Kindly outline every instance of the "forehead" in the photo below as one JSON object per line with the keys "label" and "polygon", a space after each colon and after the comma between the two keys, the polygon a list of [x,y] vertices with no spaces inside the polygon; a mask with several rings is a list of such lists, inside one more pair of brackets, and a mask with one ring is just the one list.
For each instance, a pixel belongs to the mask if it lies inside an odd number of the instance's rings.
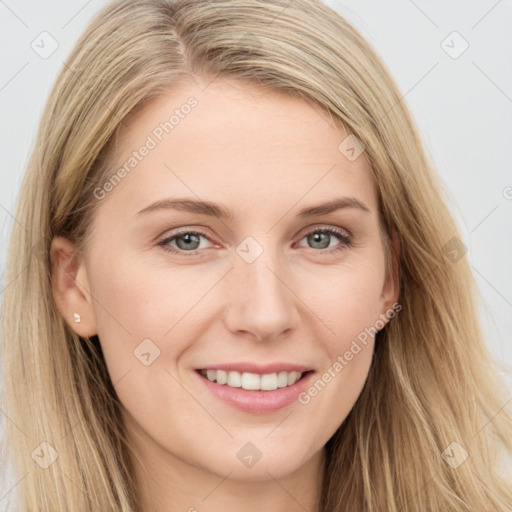
{"label": "forehead", "polygon": [[376,209],[376,191],[364,152],[356,159],[348,158],[346,153],[348,132],[331,118],[322,108],[297,96],[274,91],[266,91],[235,81],[215,80],[206,86],[191,82],[147,102],[125,120],[110,167],[110,173],[124,166],[128,171],[112,195],[128,201],[141,210],[151,200],[172,196],[195,195],[204,199],[234,201],[238,207],[251,204],[265,208],[272,204],[291,205],[305,199],[312,201],[341,195],[357,195],[367,204]]}

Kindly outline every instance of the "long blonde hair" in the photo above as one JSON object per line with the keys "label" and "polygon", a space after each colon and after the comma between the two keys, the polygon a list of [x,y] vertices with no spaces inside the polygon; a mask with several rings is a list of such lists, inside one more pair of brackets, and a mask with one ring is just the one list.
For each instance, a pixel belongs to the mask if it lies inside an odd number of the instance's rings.
{"label": "long blonde hair", "polygon": [[[477,290],[466,258],[452,258],[448,249],[461,237],[446,205],[448,199],[394,80],[372,47],[342,16],[318,0],[130,0],[110,3],[97,14],[67,59],[48,100],[22,186],[10,246],[2,315],[3,405],[6,440],[20,481],[17,488],[26,512],[139,511],[140,503],[115,388],[109,378],[97,337],[81,339],[69,328],[59,314],[52,298],[49,249],[53,236],[64,235],[83,249],[97,200],[93,192],[109,173],[108,158],[124,119],[148,100],[196,76],[207,82],[224,78],[300,96],[325,110],[363,143],[378,189],[382,221],[388,236],[397,231],[401,249],[399,269],[401,312],[377,335],[374,358],[366,384],[352,411],[327,444],[326,470],[322,490],[322,512],[512,511],[511,485],[498,470],[498,450],[512,454],[512,418],[502,409],[507,400],[505,388],[498,380],[476,316]],[[45,469],[35,462],[38,455],[57,459]]]}

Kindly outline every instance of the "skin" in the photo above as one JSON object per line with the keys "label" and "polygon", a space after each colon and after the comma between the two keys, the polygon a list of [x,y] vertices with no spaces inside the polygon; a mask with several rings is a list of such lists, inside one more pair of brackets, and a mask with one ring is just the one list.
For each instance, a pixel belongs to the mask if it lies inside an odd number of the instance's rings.
{"label": "skin", "polygon": [[[346,418],[361,392],[370,367],[375,340],[370,336],[366,345],[307,405],[296,402],[274,413],[254,414],[240,411],[214,397],[194,372],[209,363],[287,361],[316,369],[314,381],[348,350],[358,335],[389,311],[398,298],[397,272],[386,273],[384,248],[379,231],[377,192],[364,153],[352,162],[337,148],[347,135],[328,115],[305,100],[275,92],[264,92],[237,82],[217,79],[207,87],[194,82],[154,99],[129,118],[113,158],[113,169],[122,164],[171,113],[193,95],[199,103],[102,201],[95,214],[90,244],[83,258],[72,258],[75,249],[68,240],[57,236],[52,243],[54,300],[71,328],[81,336],[99,335],[108,370],[122,404],[122,413],[134,451],[136,473],[142,493],[143,511],[317,511],[326,443]],[[137,215],[139,211],[159,199],[184,196],[221,203],[232,211],[232,219],[218,219],[201,214],[165,209]],[[298,210],[343,196],[353,197],[368,206],[369,212],[350,207],[310,218],[297,218]],[[207,238],[167,242],[181,254],[168,253],[158,242],[175,234],[178,228],[203,231]],[[148,367],[133,355],[144,338],[152,340],[161,353]],[[248,235],[254,238],[264,251],[250,264],[235,251]],[[263,454],[253,467],[245,467],[236,454],[249,441]],[[327,226],[352,235],[351,247],[333,235],[320,235]],[[398,257],[397,238],[393,238],[394,263]],[[81,323],[72,322],[75,311],[81,315]]]}

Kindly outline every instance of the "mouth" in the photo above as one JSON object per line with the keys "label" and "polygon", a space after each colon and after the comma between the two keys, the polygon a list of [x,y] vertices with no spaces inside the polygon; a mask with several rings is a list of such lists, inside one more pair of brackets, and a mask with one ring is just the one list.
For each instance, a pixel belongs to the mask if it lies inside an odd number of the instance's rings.
{"label": "mouth", "polygon": [[277,372],[267,373],[241,372],[233,370],[215,369],[198,369],[197,372],[204,378],[215,384],[232,388],[241,388],[248,391],[274,391],[278,389],[290,387],[314,371],[313,370],[299,371],[290,371],[282,370]]}
{"label": "mouth", "polygon": [[261,365],[250,362],[238,363],[218,364],[196,369],[195,374],[204,387],[212,396],[231,407],[250,414],[272,414],[286,407],[290,407],[297,402],[299,394],[305,390],[310,383],[315,372],[311,367],[283,362]]}

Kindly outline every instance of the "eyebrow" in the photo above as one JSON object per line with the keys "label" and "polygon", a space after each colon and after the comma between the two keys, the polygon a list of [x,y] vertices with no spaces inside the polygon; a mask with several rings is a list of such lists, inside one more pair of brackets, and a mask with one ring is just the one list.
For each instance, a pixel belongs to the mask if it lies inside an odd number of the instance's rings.
{"label": "eyebrow", "polygon": [[[190,198],[175,198],[171,199],[164,199],[154,202],[137,213],[138,215],[164,209],[171,209],[210,216],[223,219],[233,219],[233,214],[229,209],[222,205],[208,201],[198,200]],[[301,209],[296,216],[302,218],[306,218],[323,215],[342,209],[351,208],[357,209],[366,213],[371,213],[371,210],[361,201],[353,197],[340,197],[321,204]]]}

